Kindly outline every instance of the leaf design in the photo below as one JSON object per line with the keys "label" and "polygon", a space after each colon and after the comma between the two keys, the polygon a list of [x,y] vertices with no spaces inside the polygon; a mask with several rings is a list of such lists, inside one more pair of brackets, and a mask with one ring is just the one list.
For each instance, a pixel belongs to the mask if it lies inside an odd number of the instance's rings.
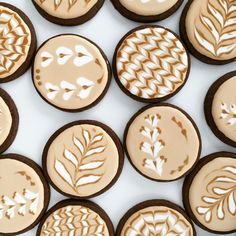
{"label": "leaf design", "polygon": [[68,0],[68,6],[69,4],[68,11],[76,4],[78,0]]}
{"label": "leaf design", "polygon": [[66,182],[72,186],[73,186],[73,184],[72,179],[70,174],[66,168],[64,164],[57,160],[55,162],[55,168],[57,172]]}
{"label": "leaf design", "polygon": [[62,2],[62,0],[54,0],[54,9],[57,10],[61,4]]}
{"label": "leaf design", "polygon": [[227,119],[227,124],[231,126],[235,124],[236,124],[236,105],[234,104],[229,105],[225,103],[221,103],[221,110],[220,119]]}

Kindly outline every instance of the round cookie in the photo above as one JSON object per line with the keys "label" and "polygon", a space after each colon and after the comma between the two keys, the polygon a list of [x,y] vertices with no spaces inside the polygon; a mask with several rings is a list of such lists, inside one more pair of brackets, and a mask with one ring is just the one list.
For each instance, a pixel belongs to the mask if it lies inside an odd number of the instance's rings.
{"label": "round cookie", "polygon": [[116,182],[119,177],[123,167],[124,157],[123,149],[120,141],[116,134],[110,128],[103,124],[96,121],[91,121],[85,120],[83,121],[77,121],[66,125],[53,134],[45,146],[43,154],[43,169],[51,184],[55,189],[66,196],[80,199],[93,197],[101,194],[110,188]]}
{"label": "round cookie", "polygon": [[178,206],[177,205],[165,200],[150,200],[141,203],[135,206],[128,211],[119,223],[116,234],[118,236],[133,236],[140,235],[138,236],[155,235],[172,235],[196,236],[196,232],[190,218],[186,214],[183,209]]}
{"label": "round cookie", "polygon": [[163,101],[173,96],[183,87],[187,80],[190,69],[190,58],[184,46],[176,34],[168,29],[158,26],[142,26],[134,29],[126,34],[120,41],[115,50],[113,61],[113,69],[116,80],[119,86],[127,95],[136,100],[149,103]]}
{"label": "round cookie", "polygon": [[194,170],[185,179],[183,190],[183,199],[185,207],[188,213],[197,225],[210,232],[224,235],[228,233],[232,233],[236,232],[236,226],[235,222],[236,218],[236,154],[224,152],[212,154],[200,160]]}
{"label": "round cookie", "polygon": [[50,191],[49,186],[46,181],[39,166],[31,160],[22,156],[14,154],[0,155],[0,197],[1,195],[0,204],[0,235],[15,235],[23,233],[31,229],[36,226],[47,209],[50,197]]}
{"label": "round cookie", "polygon": [[32,70],[33,81],[36,89],[41,97],[47,102],[53,106],[64,111],[73,112],[78,112],[89,108],[95,105],[103,98],[107,91],[111,80],[111,71],[109,63],[105,55],[98,46],[89,40],[81,36],[69,34],[67,35],[58,35],[48,40],[38,49]]}
{"label": "round cookie", "polygon": [[35,31],[33,26],[31,22],[27,16],[23,12],[17,8],[11,5],[6,3],[0,2],[0,23],[1,27],[0,32],[0,83],[3,83],[11,81],[19,77],[26,72],[30,65],[35,52],[37,43]]}
{"label": "round cookie", "polygon": [[183,1],[184,0],[161,0],[163,1],[155,0],[111,0],[115,8],[124,16],[129,19],[134,21],[146,23],[151,22],[163,20],[173,14],[181,5]]}
{"label": "round cookie", "polygon": [[82,24],[88,21],[95,16],[100,9],[103,5],[104,4],[104,0],[32,0],[33,3],[38,11],[44,18],[53,23],[65,26],[73,26]]}
{"label": "round cookie", "polygon": [[4,90],[0,88],[0,153],[1,153],[8,149],[8,148],[12,143],[15,139],[18,128],[19,121],[19,117],[17,109],[14,102],[11,98]]}
{"label": "round cookie", "polygon": [[221,141],[234,147],[236,147],[236,95],[235,91],[236,85],[236,71],[227,74],[223,76],[214,83],[209,89],[205,99],[204,107],[206,120],[209,126],[213,132]]}
{"label": "round cookie", "polygon": [[108,215],[96,204],[90,201],[83,201],[65,200],[58,203],[47,212],[40,224],[38,228],[36,236],[44,236],[48,235],[52,236],[61,235],[91,235],[114,236],[114,229],[111,221]]}
{"label": "round cookie", "polygon": [[142,175],[154,181],[173,181],[178,179],[189,173],[199,158],[201,150],[201,140],[199,131],[193,120],[184,111],[177,107],[169,104],[156,104],[144,107],[135,114],[127,124],[124,135],[124,144],[127,156],[135,169]]}
{"label": "round cookie", "polygon": [[181,37],[184,41],[188,49],[195,57],[204,62],[210,64],[214,64],[218,65],[225,64],[235,61],[236,57],[236,40],[235,27],[236,13],[235,8],[236,6],[234,1],[224,0],[189,0],[186,5],[183,11],[180,22],[180,33]]}

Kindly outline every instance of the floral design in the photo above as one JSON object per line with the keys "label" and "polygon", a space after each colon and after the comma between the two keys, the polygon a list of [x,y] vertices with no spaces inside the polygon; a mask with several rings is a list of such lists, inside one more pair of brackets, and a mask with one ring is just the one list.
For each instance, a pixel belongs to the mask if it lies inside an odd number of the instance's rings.
{"label": "floral design", "polygon": [[230,125],[230,126],[235,124],[236,122],[236,106],[235,104],[227,105],[226,103],[222,103],[221,106],[221,112],[220,119],[227,119],[227,124]]}

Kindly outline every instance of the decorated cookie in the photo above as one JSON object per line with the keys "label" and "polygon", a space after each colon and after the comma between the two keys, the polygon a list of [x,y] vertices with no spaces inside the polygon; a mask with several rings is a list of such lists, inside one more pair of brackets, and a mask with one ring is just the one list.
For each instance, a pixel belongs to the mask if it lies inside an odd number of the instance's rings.
{"label": "decorated cookie", "polygon": [[114,6],[122,15],[131,20],[133,20],[139,22],[150,22],[159,21],[164,19],[168,17],[172,14],[179,8],[183,1],[184,0],[111,0]]}
{"label": "decorated cookie", "polygon": [[95,121],[78,121],[69,124],[63,127],[53,134],[46,145],[43,154],[43,167],[45,172],[53,187],[58,191],[67,196],[75,198],[86,198],[96,196],[106,191],[115,183],[119,176],[123,167],[124,156],[121,142],[117,136],[110,128],[103,124]]}
{"label": "decorated cookie", "polygon": [[95,16],[102,6],[104,2],[104,0],[32,0],[36,8],[41,15],[48,20],[54,23],[61,25],[70,26],[79,25],[84,23],[89,20]]}
{"label": "decorated cookie", "polygon": [[37,232],[37,236],[78,236],[82,235],[91,236],[114,236],[114,231],[112,223],[110,219],[106,213],[99,206],[92,202],[88,201],[83,201],[65,200],[60,202],[50,209],[44,217],[40,224]]}
{"label": "decorated cookie", "polygon": [[206,97],[204,106],[206,119],[208,124],[216,136],[224,142],[236,148],[236,94],[235,90],[236,86],[236,71],[227,74],[222,77],[213,84],[210,88],[208,92]]}
{"label": "decorated cookie", "polygon": [[236,34],[235,30],[236,24],[236,2],[233,0],[189,0],[183,12],[180,23],[180,28],[181,36],[185,42],[190,52],[200,60],[206,63],[211,64],[225,64],[234,61],[236,58]]}
{"label": "decorated cookie", "polygon": [[50,195],[49,187],[45,179],[39,166],[28,158],[14,154],[8,154],[0,156],[0,229],[0,235],[17,235],[32,229],[38,223],[48,206]]}
{"label": "decorated cookie", "polygon": [[197,236],[193,225],[190,219],[187,215],[182,208],[168,201],[162,200],[150,200],[141,203],[135,206],[128,211],[119,223],[116,234],[118,236],[152,236],[150,235],[161,236]]}
{"label": "decorated cookie", "polygon": [[111,76],[111,72],[109,63],[103,52],[93,43],[87,39],[77,35],[60,35],[46,41],[38,50],[35,59],[33,67],[33,81],[37,91],[43,99],[55,107],[65,111],[74,112],[81,111],[97,104],[104,96],[110,84]]}
{"label": "decorated cookie", "polygon": [[192,169],[199,157],[201,149],[201,141],[199,132],[193,120],[182,110],[172,105],[166,104],[156,105],[147,106],[138,111],[127,124],[124,136],[124,144],[127,155],[131,163],[138,172],[149,179],[157,181],[172,181],[180,178]]}
{"label": "decorated cookie", "polygon": [[183,190],[183,197],[185,208],[195,223],[205,230],[215,233],[224,234],[236,232],[236,158],[236,154],[224,152],[212,154],[200,160],[200,161],[190,175],[186,177]]}
{"label": "decorated cookie", "polygon": [[24,74],[31,64],[32,58],[36,49],[36,37],[34,27],[29,19],[22,11],[11,5],[6,3],[0,2],[0,83],[8,82],[13,80]]}
{"label": "decorated cookie", "polygon": [[14,140],[18,129],[19,117],[17,109],[14,102],[8,94],[2,89],[0,89],[0,153],[4,152],[12,143]]}
{"label": "decorated cookie", "polygon": [[122,38],[117,47],[114,55],[113,66],[115,77],[118,84],[123,91],[132,98],[142,102],[157,102],[168,99],[177,93],[183,86],[188,78],[190,67],[190,58],[185,48],[176,34],[165,28],[158,26],[144,26],[133,29]]}

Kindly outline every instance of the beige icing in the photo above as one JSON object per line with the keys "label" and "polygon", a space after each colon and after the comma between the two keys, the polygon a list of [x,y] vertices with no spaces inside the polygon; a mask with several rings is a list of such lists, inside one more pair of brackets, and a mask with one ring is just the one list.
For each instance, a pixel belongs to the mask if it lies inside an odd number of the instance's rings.
{"label": "beige icing", "polygon": [[235,142],[236,142],[236,94],[235,90],[236,86],[236,76],[235,76],[230,79],[224,82],[218,89],[213,99],[212,106],[212,115],[215,123],[217,127],[222,133]]}
{"label": "beige icing", "polygon": [[90,11],[92,7],[93,7],[101,0],[34,0],[34,2],[46,12],[50,15],[56,17],[63,19],[71,19],[83,16],[84,15]]}
{"label": "beige icing", "polygon": [[109,185],[117,173],[119,164],[119,156],[117,148],[111,137],[100,127],[92,125],[77,125],[63,131],[52,143],[48,151],[47,160],[47,170],[50,177],[54,184],[61,190],[66,193],[71,195],[84,197],[95,194]]}
{"label": "beige icing", "polygon": [[234,230],[236,229],[236,223],[235,225],[236,217],[236,159],[230,158],[220,157],[209,162],[204,166],[202,167],[194,178],[189,190],[189,200],[193,213],[198,220],[202,224],[208,228],[215,231],[224,232]]}
{"label": "beige icing", "polygon": [[235,29],[236,11],[236,5],[235,1],[229,0],[194,0],[191,5],[188,12],[186,17],[185,24],[187,35],[191,43],[197,51],[206,56],[212,59],[217,60],[225,60],[232,59],[236,57],[236,33]]}
{"label": "beige icing", "polygon": [[22,65],[25,61],[28,55],[29,50],[31,43],[31,33],[29,28],[22,18],[21,18],[19,14],[8,8],[0,5],[0,79],[10,76],[16,72]]}
{"label": "beige icing", "polygon": [[87,40],[75,35],[63,35],[49,40],[38,52],[35,59],[34,70],[34,82],[38,91],[49,102],[54,105],[64,109],[79,109],[87,106],[96,101],[103,92],[108,82],[108,72],[107,63],[98,48]]}
{"label": "beige icing", "polygon": [[122,5],[127,9],[139,15],[145,16],[158,15],[163,13],[167,11],[173,7],[178,1],[179,0],[119,0]]}
{"label": "beige icing", "polygon": [[11,113],[8,106],[2,98],[0,96],[0,147],[8,137],[9,136],[12,125],[12,118]]}
{"label": "beige icing", "polygon": [[181,235],[182,236],[193,236],[193,230],[192,226],[186,218],[182,214],[175,210],[168,207],[162,206],[151,206],[153,207],[148,207],[138,211],[131,216],[126,222],[121,233],[121,236],[130,236],[153,235],[158,235],[162,236],[166,235],[177,236]]}
{"label": "beige icing", "polygon": [[69,205],[59,209],[55,211],[47,218],[42,227],[40,234],[40,236],[50,236],[48,235],[55,236],[53,235],[62,236],[73,236],[77,235],[98,236],[109,236],[108,228],[105,221],[97,213],[90,209],[86,207],[78,205]]}
{"label": "beige icing", "polygon": [[191,121],[181,112],[175,108],[163,106],[164,107],[156,107],[150,108],[143,112],[134,119],[128,130],[126,142],[127,150],[134,166],[145,175],[156,180],[173,180],[179,178],[188,171],[193,166],[197,159],[200,146],[198,135]]}
{"label": "beige icing", "polygon": [[0,233],[8,233],[17,232],[22,230],[30,226],[38,217],[42,211],[44,206],[44,187],[40,178],[34,170],[29,166],[22,162],[16,160],[10,159],[0,159],[0,187],[1,191],[0,210]]}

